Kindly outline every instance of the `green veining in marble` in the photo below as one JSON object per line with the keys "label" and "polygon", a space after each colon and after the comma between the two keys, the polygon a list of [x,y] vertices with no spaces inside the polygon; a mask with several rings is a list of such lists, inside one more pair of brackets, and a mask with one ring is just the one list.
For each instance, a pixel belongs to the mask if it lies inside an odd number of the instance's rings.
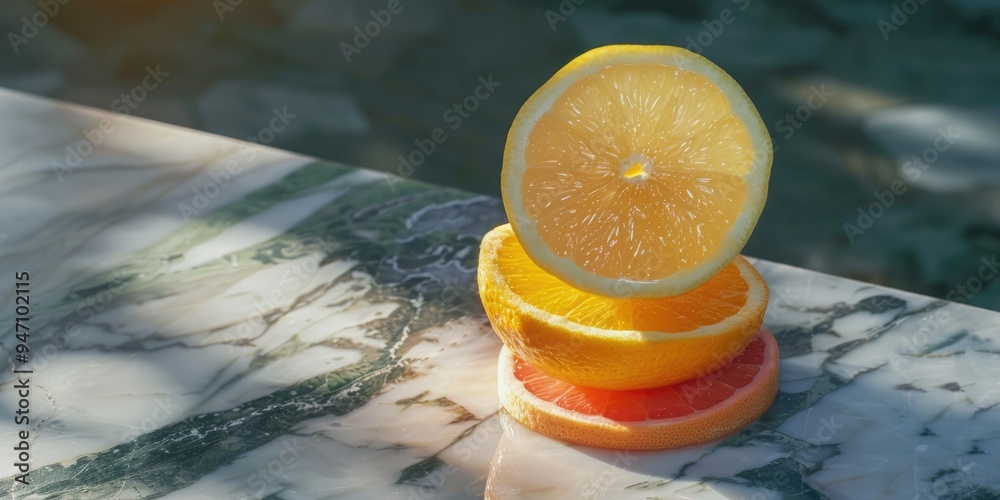
{"label": "green veining in marble", "polygon": [[[240,264],[235,270],[226,259],[219,259],[180,273],[159,274],[157,256],[180,256],[195,245],[218,235],[237,222],[348,173],[350,169],[315,162],[299,170],[273,186],[266,187],[183,228],[136,255],[122,268],[83,280],[65,300],[46,312],[60,317],[49,325],[59,327],[74,319],[74,305],[86,297],[114,287],[117,291],[112,307],[116,307],[189,290],[217,280],[233,282],[257,268],[309,254],[324,241],[325,261],[357,260],[359,268],[376,277],[377,286],[368,293],[372,299],[396,301],[400,306],[388,317],[369,325],[387,340],[390,349],[380,350],[369,347],[359,363],[284,388],[229,411],[194,416],[154,431],[109,450],[81,458],[69,466],[51,465],[32,472],[30,487],[18,487],[19,494],[55,498],[109,498],[122,491],[129,496],[155,497],[177,490],[284,433],[303,420],[326,415],[343,415],[365,404],[387,384],[399,378],[406,368],[405,352],[427,328],[467,315],[481,307],[474,293],[444,293],[450,288],[473,289],[474,259],[459,280],[439,284],[430,279],[377,283],[386,260],[405,254],[410,268],[449,260],[449,254],[478,243],[478,227],[458,224],[452,231],[440,226],[421,234],[413,234],[413,214],[422,209],[474,198],[469,194],[408,182],[389,183],[374,174],[284,234],[235,254]],[[11,480],[0,483],[1,489],[10,490]],[[430,300],[412,300],[426,295]],[[400,243],[400,235],[410,238]]]}

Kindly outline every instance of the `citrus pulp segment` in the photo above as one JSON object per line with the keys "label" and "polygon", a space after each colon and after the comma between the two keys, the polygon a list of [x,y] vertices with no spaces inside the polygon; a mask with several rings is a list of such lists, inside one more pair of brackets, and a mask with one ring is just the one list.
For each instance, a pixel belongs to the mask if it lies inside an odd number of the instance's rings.
{"label": "citrus pulp segment", "polygon": [[696,379],[670,386],[641,390],[612,391],[575,386],[554,378],[525,362],[505,347],[501,351],[498,368],[500,401],[505,410],[528,428],[548,436],[583,445],[617,449],[655,449],[678,448],[706,442],[728,435],[759,418],[772,404],[777,394],[779,361],[777,345],[772,335],[762,330],[730,364]]}
{"label": "citrus pulp segment", "polygon": [[654,299],[625,299],[600,296],[571,287],[541,269],[528,257],[508,224],[489,231],[482,241],[478,271],[478,284],[483,305],[494,329],[508,347],[528,362],[555,377],[577,385],[609,389],[638,389],[662,386],[697,377],[726,364],[747,345],[761,327],[768,300],[768,286],[750,263],[740,256],[709,281],[685,294]]}
{"label": "citrus pulp segment", "polygon": [[619,297],[656,297],[679,294],[697,287],[728,265],[743,248],[764,206],[772,154],[769,133],[742,89],[729,75],[703,57],[677,47],[624,45],[597,48],[575,59],[544,84],[521,108],[510,130],[505,149],[501,188],[508,217],[532,261],[564,282],[591,293]]}

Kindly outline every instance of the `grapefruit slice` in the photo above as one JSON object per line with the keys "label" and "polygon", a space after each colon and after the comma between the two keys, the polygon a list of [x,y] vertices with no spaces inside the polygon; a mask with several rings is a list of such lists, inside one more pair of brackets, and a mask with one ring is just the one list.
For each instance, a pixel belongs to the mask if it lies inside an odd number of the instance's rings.
{"label": "grapefruit slice", "polygon": [[765,204],[772,154],[770,137],[758,113],[740,86],[726,73],[706,59],[679,47],[619,45],[598,48],[583,54],[565,66],[527,100],[513,121],[505,146],[501,187],[508,219],[530,258],[540,267],[566,283],[590,293],[616,297],[658,297],[678,294],[694,289],[725,268],[741,252]]}
{"label": "grapefruit slice", "polygon": [[623,299],[600,296],[573,288],[542,270],[529,259],[509,225],[502,225],[489,232],[482,241],[478,270],[478,284],[484,308],[498,336],[520,357],[554,377],[578,385],[607,389],[640,389],[664,386],[703,375],[730,362],[750,342],[760,329],[768,302],[768,286],[750,263],[740,256],[706,283],[682,295],[651,299]]}
{"label": "grapefruit slice", "polygon": [[651,389],[614,391],[576,386],[549,376],[517,357],[506,347],[501,350],[499,361],[499,391],[501,404],[508,413],[527,427],[547,436],[574,443],[597,447],[629,450],[677,448],[703,443],[729,435],[763,415],[772,404],[777,394],[779,362],[777,343],[770,333],[762,330],[730,364],[696,379],[669,386]]}

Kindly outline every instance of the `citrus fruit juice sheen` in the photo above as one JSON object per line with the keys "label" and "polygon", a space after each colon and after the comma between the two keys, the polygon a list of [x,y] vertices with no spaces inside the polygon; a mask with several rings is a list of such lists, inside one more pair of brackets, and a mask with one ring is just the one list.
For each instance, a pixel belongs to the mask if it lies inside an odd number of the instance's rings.
{"label": "citrus fruit juice sheen", "polygon": [[730,364],[693,380],[654,389],[612,391],[575,386],[552,377],[516,357],[509,349],[503,348],[498,369],[501,404],[513,417],[538,432],[567,441],[592,446],[620,449],[658,449],[683,447],[723,437],[757,419],[771,404],[776,396],[778,380],[778,350],[773,336],[762,330]]}
{"label": "citrus fruit juice sheen", "polygon": [[600,295],[623,297],[656,297],[681,293],[695,288],[729,264],[746,243],[764,205],[772,155],[770,139],[764,124],[738,83],[705,58],[676,47],[624,45],[596,48],[569,63],[529,98],[516,117],[507,137],[502,177],[503,202],[515,233],[538,266],[567,284]]}
{"label": "citrus fruit juice sheen", "polygon": [[542,434],[580,444],[621,449],[658,449],[688,446],[724,437],[760,417],[772,404],[777,392],[779,357],[774,336],[761,329],[769,295],[767,283],[740,254],[765,204],[772,157],[770,137],[754,107],[735,80],[705,58],[676,47],[624,45],[597,48],[571,61],[527,100],[512,124],[505,147],[502,180],[503,201],[510,223],[491,230],[482,241],[477,278],[485,311],[504,346],[499,359],[499,394],[502,407],[517,421]]}
{"label": "citrus fruit juice sheen", "polygon": [[483,304],[498,335],[517,355],[555,377],[575,384],[604,389],[633,389],[657,387],[697,377],[728,362],[746,346],[761,327],[768,300],[768,289],[763,279],[745,259],[738,257],[718,274],[689,293],[659,298],[627,299],[601,296],[573,288],[541,270],[529,259],[508,225],[502,225],[484,236],[481,248],[478,280]]}

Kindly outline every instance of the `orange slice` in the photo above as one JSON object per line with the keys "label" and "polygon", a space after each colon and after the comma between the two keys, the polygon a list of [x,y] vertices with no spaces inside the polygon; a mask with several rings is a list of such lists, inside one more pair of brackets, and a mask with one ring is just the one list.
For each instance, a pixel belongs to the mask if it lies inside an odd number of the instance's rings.
{"label": "orange slice", "polygon": [[772,154],[770,137],[757,112],[740,86],[725,72],[701,56],[677,47],[621,45],[596,48],[571,61],[530,97],[517,114],[508,135],[503,159],[502,192],[508,217],[528,255],[541,268],[576,288],[597,294],[618,297],[658,297],[691,291],[727,266],[741,252],[765,204]]}
{"label": "orange slice", "polygon": [[610,391],[577,386],[555,379],[517,357],[507,348],[502,349],[499,360],[499,393],[502,406],[513,417],[529,428],[548,436],[583,445],[617,449],[661,449],[682,447],[707,442],[730,434],[759,418],[772,405],[777,393],[779,364],[778,347],[772,335],[762,330],[730,364],[697,379],[670,386],[643,390]]}
{"label": "orange slice", "polygon": [[540,269],[527,255],[508,224],[500,226],[487,233],[482,242],[478,270],[478,285],[485,310],[495,330],[505,344],[519,356],[554,377],[579,385],[609,389],[637,389],[663,386],[694,378],[726,364],[747,345],[761,327],[769,296],[767,284],[748,261],[739,256],[709,281],[685,294],[654,299],[622,299],[600,296],[573,288]]}

